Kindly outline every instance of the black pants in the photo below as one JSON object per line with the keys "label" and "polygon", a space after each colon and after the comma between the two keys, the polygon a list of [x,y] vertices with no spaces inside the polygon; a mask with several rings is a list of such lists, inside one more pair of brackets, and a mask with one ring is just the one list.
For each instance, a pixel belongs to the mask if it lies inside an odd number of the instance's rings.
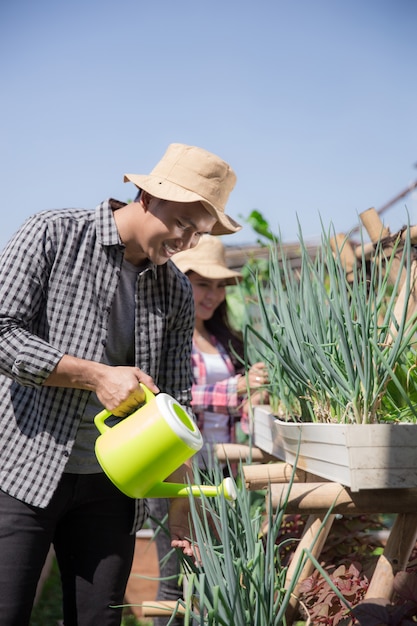
{"label": "black pants", "polygon": [[65,626],[119,626],[122,609],[112,607],[123,603],[125,590],[133,559],[135,536],[131,534],[134,512],[134,500],[122,495],[104,474],[84,475],[65,474],[47,509],[42,509],[25,504],[0,491],[0,626],[24,626],[28,624],[39,577],[51,543],[53,543],[62,578],[64,620]]}

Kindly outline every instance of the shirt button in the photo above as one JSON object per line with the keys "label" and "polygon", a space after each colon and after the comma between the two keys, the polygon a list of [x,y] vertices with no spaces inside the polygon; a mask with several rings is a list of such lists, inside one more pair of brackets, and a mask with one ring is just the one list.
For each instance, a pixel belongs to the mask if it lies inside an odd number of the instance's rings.
{"label": "shirt button", "polygon": [[66,450],[64,450],[63,455],[65,457],[69,457],[69,452]]}
{"label": "shirt button", "polygon": [[101,342],[103,346],[106,346],[107,342],[107,341],[106,339],[102,339]]}

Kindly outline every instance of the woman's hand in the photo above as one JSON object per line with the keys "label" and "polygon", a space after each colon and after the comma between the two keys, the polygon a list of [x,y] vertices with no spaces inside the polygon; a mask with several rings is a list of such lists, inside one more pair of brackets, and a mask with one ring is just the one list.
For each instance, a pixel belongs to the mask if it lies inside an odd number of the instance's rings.
{"label": "woman's hand", "polygon": [[268,373],[264,362],[257,362],[250,367],[248,371],[246,376],[244,375],[240,376],[237,383],[237,391],[239,395],[243,395],[248,392],[248,386],[250,391],[252,390],[256,390],[263,386],[267,385],[269,381]]}
{"label": "woman's hand", "polygon": [[190,538],[195,536],[192,526],[189,498],[176,498],[171,500],[169,509],[168,522],[171,538],[171,547],[182,550],[183,554],[192,558],[197,564],[200,559],[199,549],[197,544]]}

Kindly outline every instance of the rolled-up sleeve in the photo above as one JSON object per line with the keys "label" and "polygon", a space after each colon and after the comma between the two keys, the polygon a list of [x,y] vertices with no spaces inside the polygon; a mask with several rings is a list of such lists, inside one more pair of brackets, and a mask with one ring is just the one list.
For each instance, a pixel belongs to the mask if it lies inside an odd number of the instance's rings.
{"label": "rolled-up sleeve", "polygon": [[42,295],[47,293],[49,272],[48,259],[48,252],[45,245],[47,224],[38,219],[30,218],[6,247],[0,256],[0,373],[15,380],[23,385],[36,387],[42,384],[62,357],[62,353],[40,336],[34,320],[42,319],[45,326],[48,318],[42,315]]}

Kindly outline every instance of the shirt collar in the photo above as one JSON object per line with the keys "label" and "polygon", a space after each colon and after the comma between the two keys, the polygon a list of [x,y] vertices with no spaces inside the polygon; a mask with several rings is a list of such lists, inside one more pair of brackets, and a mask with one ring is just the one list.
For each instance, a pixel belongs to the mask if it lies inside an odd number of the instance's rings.
{"label": "shirt collar", "polygon": [[126,205],[127,204],[111,198],[109,198],[98,205],[95,210],[96,214],[96,230],[98,239],[101,244],[110,246],[111,245],[119,245],[124,247],[120,239],[120,238],[113,215],[114,211]]}
{"label": "shirt collar", "polygon": [[[98,205],[95,210],[96,212],[96,225],[97,237],[101,244],[106,246],[117,245],[124,249],[124,245],[120,238],[113,215],[114,211],[126,205],[127,203],[111,198],[109,198]],[[154,278],[157,278],[157,266],[149,260],[148,265],[143,268],[143,271],[148,270],[152,271]]]}

